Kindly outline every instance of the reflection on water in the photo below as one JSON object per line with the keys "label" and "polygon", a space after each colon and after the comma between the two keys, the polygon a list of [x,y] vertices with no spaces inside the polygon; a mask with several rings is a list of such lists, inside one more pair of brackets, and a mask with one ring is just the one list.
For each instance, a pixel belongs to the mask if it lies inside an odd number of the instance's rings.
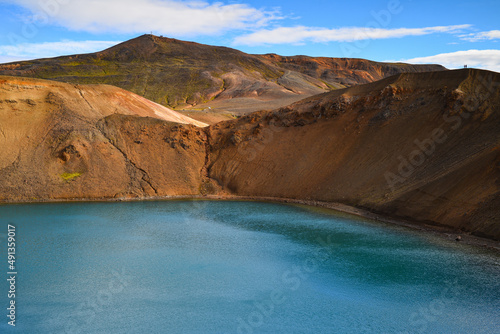
{"label": "reflection on water", "polygon": [[[419,233],[333,213],[286,205],[251,202],[173,201],[169,202],[87,203],[0,206],[0,228],[6,232],[8,223],[16,224],[18,263],[17,325],[14,331],[5,320],[0,323],[0,332],[47,333],[427,333],[492,333],[500,327],[499,256],[482,250],[433,238]],[[7,259],[5,242],[2,238],[1,258]],[[6,293],[1,293],[2,308],[8,304]],[[0,291],[8,291],[7,281],[2,280]]]}

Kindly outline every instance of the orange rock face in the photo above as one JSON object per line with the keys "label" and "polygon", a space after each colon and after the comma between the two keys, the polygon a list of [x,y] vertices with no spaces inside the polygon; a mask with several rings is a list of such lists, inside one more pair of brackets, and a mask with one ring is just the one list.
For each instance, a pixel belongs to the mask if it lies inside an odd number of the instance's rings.
{"label": "orange rock face", "polygon": [[205,135],[201,127],[206,125],[131,93],[115,87],[98,85],[88,86],[78,86],[42,80],[8,77],[0,77],[0,175],[3,180],[0,184],[0,198],[9,201],[33,201],[49,199],[104,198],[175,194],[198,194],[201,177],[199,172],[205,160]]}

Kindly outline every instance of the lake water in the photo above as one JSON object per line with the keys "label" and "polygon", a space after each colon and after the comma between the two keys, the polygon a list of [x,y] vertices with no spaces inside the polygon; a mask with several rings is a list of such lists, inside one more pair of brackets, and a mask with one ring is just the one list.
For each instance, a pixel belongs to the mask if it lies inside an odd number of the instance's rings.
{"label": "lake water", "polygon": [[[422,233],[323,210],[287,205],[252,202],[169,201],[164,202],[80,203],[0,206],[1,283],[0,298],[2,312],[0,333],[343,333],[499,333],[500,317],[499,255]],[[16,328],[8,325],[9,292],[6,236],[8,223],[16,226]]]}

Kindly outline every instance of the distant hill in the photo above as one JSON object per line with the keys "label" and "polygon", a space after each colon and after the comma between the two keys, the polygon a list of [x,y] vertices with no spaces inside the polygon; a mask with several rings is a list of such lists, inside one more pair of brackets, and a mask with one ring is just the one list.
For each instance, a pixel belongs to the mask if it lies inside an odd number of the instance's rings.
{"label": "distant hill", "polygon": [[110,84],[130,91],[162,105],[175,108],[196,106],[201,108],[208,107],[243,113],[264,109],[278,108],[312,95],[335,89],[376,81],[385,77],[405,72],[419,72],[445,70],[441,65],[418,65],[381,63],[360,59],[336,58],[318,58],[303,56],[285,57],[273,54],[261,55],[251,55],[231,48],[212,46],[149,35],[144,35],[96,53],[61,57],[5,64],[0,64],[0,75],[33,77],[79,84]]}

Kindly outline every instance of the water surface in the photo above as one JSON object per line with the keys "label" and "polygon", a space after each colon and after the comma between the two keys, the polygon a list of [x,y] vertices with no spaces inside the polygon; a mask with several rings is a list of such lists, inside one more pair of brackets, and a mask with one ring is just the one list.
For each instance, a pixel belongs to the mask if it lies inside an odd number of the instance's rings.
{"label": "water surface", "polygon": [[250,202],[171,201],[161,202],[38,204],[0,206],[1,277],[7,277],[6,231],[9,223],[15,225],[17,234],[16,327],[7,326],[8,286],[5,278],[0,285],[1,319],[0,332],[39,333],[402,333],[497,333],[500,323],[499,255],[399,227],[394,227],[331,212],[278,204]]}

